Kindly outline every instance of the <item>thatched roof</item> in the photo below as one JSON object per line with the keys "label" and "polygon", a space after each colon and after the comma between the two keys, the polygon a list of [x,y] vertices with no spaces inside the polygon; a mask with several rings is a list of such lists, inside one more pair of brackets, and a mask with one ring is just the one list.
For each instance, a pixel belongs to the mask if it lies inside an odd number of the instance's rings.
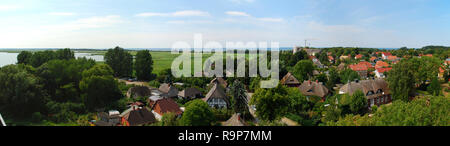
{"label": "thatched roof", "polygon": [[388,83],[383,79],[376,79],[374,80],[368,80],[356,81],[348,83],[341,87],[341,88],[339,91],[340,94],[344,94],[347,93],[350,95],[351,95],[358,90],[360,90],[366,95],[368,95],[369,91],[373,93],[368,96],[365,97],[368,99],[370,99],[375,98],[381,96],[390,94],[390,90],[388,86]]}
{"label": "thatched roof", "polygon": [[211,89],[203,99],[204,101],[208,101],[209,99],[216,98],[225,100],[228,104],[229,103],[229,99],[226,95],[225,90],[221,85],[217,84],[213,84],[213,87]]}
{"label": "thatched roof", "polygon": [[221,77],[218,77],[214,78],[212,81],[211,79],[210,85],[212,85],[216,83],[220,84],[221,85],[224,87],[228,87],[228,83],[222,78]]}
{"label": "thatched roof", "polygon": [[223,123],[223,126],[246,126],[246,124],[244,120],[243,121],[240,115],[241,114],[233,114],[233,115],[230,119]]}
{"label": "thatched roof", "polygon": [[329,91],[322,83],[315,81],[317,82],[309,81],[304,81],[302,85],[299,86],[299,89],[302,94],[308,96],[316,96],[324,98],[327,94],[328,96]]}
{"label": "thatched roof", "polygon": [[185,98],[195,98],[199,96],[201,96],[202,92],[196,88],[186,88],[186,89],[180,92],[179,92],[178,96]]}
{"label": "thatched roof", "polygon": [[288,73],[282,78],[281,83],[283,85],[300,85],[300,82],[291,74],[293,73],[288,72],[290,73]]}
{"label": "thatched roof", "polygon": [[[145,97],[150,96],[152,92],[151,92],[150,88],[149,88],[145,86],[138,86],[130,88],[127,92],[127,97],[130,98]],[[132,96],[134,97],[131,97]]]}

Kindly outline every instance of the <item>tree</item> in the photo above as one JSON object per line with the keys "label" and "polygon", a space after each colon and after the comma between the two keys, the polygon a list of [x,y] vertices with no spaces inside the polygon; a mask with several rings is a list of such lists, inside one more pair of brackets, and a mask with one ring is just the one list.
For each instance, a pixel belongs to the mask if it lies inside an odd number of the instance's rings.
{"label": "tree", "polygon": [[409,95],[413,94],[415,90],[414,88],[415,84],[415,80],[411,79],[416,77],[415,75],[415,71],[414,66],[411,62],[407,61],[400,61],[400,62],[394,65],[392,69],[388,73],[387,80],[391,93],[393,100],[399,100],[408,101],[409,99]]}
{"label": "tree", "polygon": [[289,53],[289,56],[285,59],[289,59],[287,60],[286,61],[288,65],[289,66],[293,66],[297,64],[300,60],[308,59],[308,55],[306,51],[305,50],[301,50],[292,55],[290,55],[292,53],[288,52]]}
{"label": "tree", "polygon": [[161,126],[178,126],[179,124],[178,125],[178,120],[176,119],[178,119],[175,113],[169,112],[170,113],[166,113],[162,116],[161,121]]}
{"label": "tree", "polygon": [[137,79],[140,80],[147,80],[147,81],[152,79],[153,63],[152,57],[149,51],[147,50],[141,50],[143,51],[138,51],[136,57],[136,61],[135,66]]}
{"label": "tree", "polygon": [[280,84],[275,88],[265,89],[261,88],[257,89],[252,98],[250,103],[251,105],[255,105],[257,109],[256,113],[259,118],[263,120],[267,120],[272,121],[285,115],[288,111],[290,103],[290,101],[286,87]]}
{"label": "tree", "polygon": [[233,101],[232,105],[233,109],[236,113],[247,114],[248,112],[248,104],[246,91],[243,84],[238,80],[235,80],[232,85],[231,88],[230,92],[232,95],[232,101]]}
{"label": "tree", "polygon": [[370,118],[367,114],[363,116],[359,115],[355,116],[351,115],[348,115],[336,122],[328,122],[327,125],[332,126],[450,126],[450,117],[448,116],[450,113],[450,99],[445,97],[439,96],[430,96],[432,97],[427,97],[416,99],[410,102],[406,102],[399,100],[395,101],[390,105],[382,105]]}
{"label": "tree", "polygon": [[367,110],[367,98],[366,98],[364,93],[360,90],[356,90],[351,96],[344,96],[342,103],[344,105],[348,105],[349,109],[352,114],[364,114]]}
{"label": "tree", "polygon": [[113,69],[115,78],[116,77],[130,77],[132,76],[133,66],[133,58],[131,54],[123,49],[124,48],[116,47],[113,49],[109,49],[105,55],[104,57],[105,59],[106,64],[107,64]]}
{"label": "tree", "polygon": [[90,69],[83,72],[83,78],[80,83],[79,86],[82,92],[82,98],[84,103],[88,110],[92,111],[93,110],[113,105],[119,100],[123,97],[122,93],[119,88],[117,82],[110,73],[113,73],[112,69],[107,66],[108,65],[97,65]]}
{"label": "tree", "polygon": [[186,126],[209,126],[213,124],[214,121],[215,123],[215,118],[213,113],[211,109],[207,103],[201,100],[197,99],[189,102],[185,104],[186,109],[181,119],[182,124]]}
{"label": "tree", "polygon": [[301,60],[295,65],[292,72],[295,77],[300,81],[298,82],[303,82],[304,80],[308,80],[309,78],[313,76],[314,65],[312,61],[308,60]]}
{"label": "tree", "polygon": [[42,85],[39,84],[39,79],[28,71],[32,67],[24,65],[8,65],[0,68],[0,111],[5,111],[1,113],[9,116],[21,118],[30,117],[32,113],[36,112],[40,112],[44,110],[44,93],[42,89]]}
{"label": "tree", "polygon": [[64,49],[60,49],[56,51],[56,58],[62,60],[66,60],[75,59],[74,52],[69,49],[70,48],[66,48]]}
{"label": "tree", "polygon": [[289,111],[290,112],[297,115],[302,114],[308,110],[312,108],[312,107],[308,101],[307,102],[307,97],[306,97],[296,88],[288,88],[288,96],[290,100]]}
{"label": "tree", "polygon": [[32,56],[31,61],[30,59],[30,64],[34,67],[36,68],[49,61],[52,60],[56,59],[56,55],[54,51],[47,50],[45,51],[35,52]]}
{"label": "tree", "polygon": [[17,57],[17,62],[18,60],[17,64],[29,64],[31,63],[31,59],[33,55],[31,52],[27,51],[21,51]]}
{"label": "tree", "polygon": [[434,77],[431,82],[429,86],[428,87],[428,92],[433,95],[435,96],[439,96],[441,92],[441,87],[440,82],[439,82],[437,77]]}
{"label": "tree", "polygon": [[340,72],[340,74],[341,83],[347,84],[346,83],[359,79],[357,80],[359,80],[360,78],[359,74],[357,72],[350,69],[346,69]]}
{"label": "tree", "polygon": [[338,73],[336,69],[335,68],[331,68],[329,71],[329,78],[327,82],[326,81],[326,86],[330,89],[332,89],[335,85],[336,84],[340,83],[340,78]]}

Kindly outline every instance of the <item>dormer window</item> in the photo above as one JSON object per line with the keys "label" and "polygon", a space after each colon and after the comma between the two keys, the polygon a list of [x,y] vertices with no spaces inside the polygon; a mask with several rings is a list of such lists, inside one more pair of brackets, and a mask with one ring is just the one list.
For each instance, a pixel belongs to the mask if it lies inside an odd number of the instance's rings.
{"label": "dormer window", "polygon": [[313,92],[313,90],[311,89],[306,92]]}
{"label": "dormer window", "polygon": [[369,96],[374,94],[374,92],[373,91],[369,91],[366,96]]}

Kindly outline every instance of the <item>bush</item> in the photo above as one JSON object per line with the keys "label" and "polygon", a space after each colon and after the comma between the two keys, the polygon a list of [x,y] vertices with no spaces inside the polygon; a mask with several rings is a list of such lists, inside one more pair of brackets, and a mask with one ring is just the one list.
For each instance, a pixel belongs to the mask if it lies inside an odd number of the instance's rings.
{"label": "bush", "polygon": [[31,121],[36,123],[41,121],[42,117],[41,113],[39,112],[34,112],[32,115],[31,119],[33,120]]}
{"label": "bush", "polygon": [[160,86],[160,82],[156,81],[158,80],[152,80],[154,81],[150,81],[149,84],[148,82],[149,86],[158,88]]}

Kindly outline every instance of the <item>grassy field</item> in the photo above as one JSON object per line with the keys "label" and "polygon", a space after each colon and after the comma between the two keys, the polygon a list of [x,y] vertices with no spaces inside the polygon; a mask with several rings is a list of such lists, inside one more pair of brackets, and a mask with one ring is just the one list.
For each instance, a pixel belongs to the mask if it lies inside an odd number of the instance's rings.
{"label": "grassy field", "polygon": [[[179,56],[181,54],[172,54],[171,52],[167,51],[151,51],[151,53],[153,59],[154,63],[153,69],[154,68],[153,72],[154,74],[158,74],[163,70],[171,68],[173,60]],[[93,51],[87,50],[74,50],[76,54],[77,53],[88,53],[92,55],[104,55],[108,51],[104,50],[91,50]],[[0,52],[15,53],[19,53],[24,50],[0,50]],[[207,59],[213,55],[210,53],[203,53],[202,57],[203,62]],[[137,51],[129,51],[131,55],[135,56],[137,53]],[[44,51],[42,50],[28,50],[27,51],[33,52],[40,51]],[[248,54],[245,55],[246,59],[250,58]],[[228,56],[232,54],[226,54]],[[100,63],[105,63],[103,62],[97,62]],[[191,58],[194,59],[194,56]]]}

